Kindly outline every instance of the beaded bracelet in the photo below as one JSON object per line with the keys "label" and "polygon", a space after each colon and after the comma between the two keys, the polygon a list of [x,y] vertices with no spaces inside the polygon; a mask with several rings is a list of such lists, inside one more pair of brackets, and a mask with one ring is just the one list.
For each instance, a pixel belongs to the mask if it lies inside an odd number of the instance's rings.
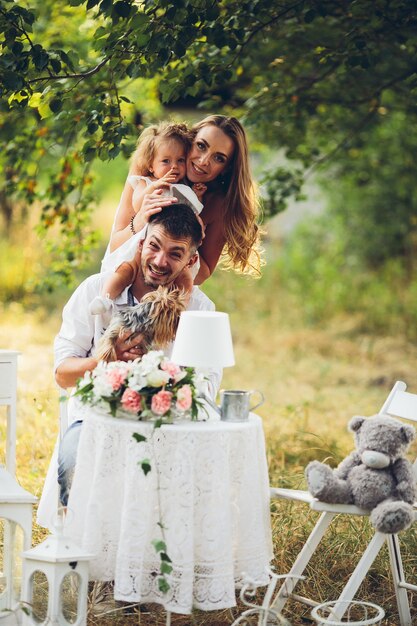
{"label": "beaded bracelet", "polygon": [[130,229],[133,235],[135,235],[137,234],[135,229],[134,226],[134,220],[136,216],[135,214],[130,220]]}

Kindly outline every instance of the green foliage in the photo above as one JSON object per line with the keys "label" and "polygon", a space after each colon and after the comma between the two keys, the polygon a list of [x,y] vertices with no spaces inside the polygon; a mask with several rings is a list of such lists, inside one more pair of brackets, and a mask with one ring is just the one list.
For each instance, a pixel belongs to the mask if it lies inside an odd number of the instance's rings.
{"label": "green foliage", "polygon": [[[217,110],[225,104],[231,112],[237,108],[265,141],[281,149],[299,164],[287,174],[282,169],[266,174],[268,197],[266,204],[268,215],[283,209],[288,194],[301,195],[302,168],[318,165],[331,154],[349,147],[354,137],[379,122],[379,109],[388,95],[395,104],[395,109],[404,113],[412,126],[416,116],[415,105],[416,10],[408,1],[360,0],[354,3],[310,0],[296,3],[290,2],[219,0],[114,0],[28,1],[23,5],[9,0],[0,0],[0,126],[1,130],[0,179],[13,206],[39,204],[42,209],[41,235],[46,237],[54,226],[60,234],[61,245],[52,251],[56,260],[50,271],[66,281],[76,265],[82,263],[95,239],[87,227],[94,199],[91,194],[90,165],[96,159],[106,160],[130,153],[137,130],[149,110],[143,97],[135,98],[148,79],[153,84],[151,109],[155,114],[158,98],[167,103],[188,97]],[[0,205],[5,215],[10,213],[3,200]]]}
{"label": "green foliage", "polygon": [[319,218],[304,223],[293,234],[270,272],[274,275],[279,275],[282,286],[288,290],[288,297],[295,298],[295,305],[308,323],[321,324],[342,313],[349,313],[355,319],[357,330],[374,333],[386,332],[402,334],[415,342],[417,338],[417,307],[416,303],[417,281],[415,273],[410,275],[410,271],[401,258],[385,260],[378,268],[370,270],[363,266],[363,262],[345,242],[343,226],[338,217],[327,214]]}
{"label": "green foliage", "polygon": [[413,268],[417,244],[417,193],[415,185],[415,159],[416,143],[414,135],[410,131],[410,119],[402,112],[397,112],[390,102],[380,111],[380,122],[372,130],[358,135],[345,157],[339,157],[333,167],[332,175],[324,184],[329,200],[329,210],[337,219],[335,234],[343,243],[346,252],[353,255],[368,267],[377,267],[392,258],[402,259],[410,274]]}
{"label": "green foliage", "polygon": [[299,168],[292,170],[288,167],[284,167],[280,166],[265,172],[260,181],[264,186],[263,203],[263,215],[264,219],[283,211],[287,208],[287,200],[291,197],[298,201],[306,198],[301,192],[304,180],[303,175],[303,171]]}

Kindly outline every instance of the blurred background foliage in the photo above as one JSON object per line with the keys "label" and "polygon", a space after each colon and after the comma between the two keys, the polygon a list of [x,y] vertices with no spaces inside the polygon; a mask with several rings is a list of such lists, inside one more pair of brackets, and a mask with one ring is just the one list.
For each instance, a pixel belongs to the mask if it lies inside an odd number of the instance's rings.
{"label": "blurred background foliage", "polygon": [[[262,189],[268,263],[263,281],[286,294],[309,323],[320,323],[341,312],[357,315],[360,327],[377,331],[396,330],[416,339],[417,311],[415,267],[417,219],[415,180],[416,69],[417,10],[408,0],[305,1],[235,0],[115,0],[26,1],[0,0],[0,208],[2,229],[0,260],[0,296],[3,301],[39,302],[39,291],[63,290],[86,274],[97,270],[128,167],[127,161],[142,126],[167,116],[194,121],[209,112],[222,112],[240,117],[249,132],[255,172]],[[301,202],[302,223],[284,231],[282,227],[296,200]]]}

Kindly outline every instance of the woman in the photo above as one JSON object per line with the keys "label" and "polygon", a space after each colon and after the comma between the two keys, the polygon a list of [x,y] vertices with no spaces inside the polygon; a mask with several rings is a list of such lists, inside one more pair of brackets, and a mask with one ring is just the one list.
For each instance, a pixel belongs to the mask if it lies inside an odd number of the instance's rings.
{"label": "woman", "polygon": [[[212,274],[221,256],[224,267],[242,273],[260,276],[261,256],[259,245],[259,228],[257,222],[259,207],[256,187],[250,171],[247,142],[244,129],[236,118],[219,115],[209,115],[192,128],[192,145],[187,155],[186,172],[188,183],[207,186],[207,190],[203,197],[204,207],[200,215],[205,225],[205,237],[199,250],[201,267],[194,284],[201,284]],[[117,212],[110,242],[110,251],[118,250],[116,255],[111,254],[104,259],[103,270],[114,269],[119,261],[130,257],[136,243],[129,240],[144,227],[152,214],[175,202],[175,198],[162,196],[164,190],[157,190],[144,198],[140,209],[135,215],[133,207],[135,201],[134,190],[126,183]],[[135,173],[131,168],[130,175]]]}

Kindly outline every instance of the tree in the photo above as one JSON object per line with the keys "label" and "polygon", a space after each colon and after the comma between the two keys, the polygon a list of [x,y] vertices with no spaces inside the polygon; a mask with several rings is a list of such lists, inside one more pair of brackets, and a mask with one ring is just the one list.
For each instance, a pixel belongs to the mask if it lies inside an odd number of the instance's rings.
{"label": "tree", "polygon": [[275,211],[283,208],[285,195],[299,192],[304,172],[348,150],[353,138],[385,120],[391,110],[402,111],[413,124],[416,117],[415,94],[416,77],[417,11],[408,0],[281,0],[156,0],[72,0],[68,3],[32,0],[25,5],[9,0],[0,0],[0,27],[2,51],[0,67],[1,178],[8,197],[42,205],[41,225],[45,232],[58,223],[63,243],[58,253],[66,255],[57,270],[67,277],[70,267],[80,261],[93,236],[88,231],[90,165],[95,158],[112,159],[121,151],[130,152],[132,136],[138,133],[131,121],[126,87],[133,82],[158,76],[160,97],[165,103],[189,96],[217,111],[221,105],[239,114],[270,145],[282,148],[295,165],[285,172],[281,167],[267,174]]}
{"label": "tree", "polygon": [[402,259],[410,279],[415,263],[417,236],[417,194],[415,186],[416,169],[415,164],[416,141],[414,135],[410,131],[409,118],[402,112],[387,112],[387,120],[365,133],[359,133],[350,147],[345,158],[339,158],[333,168],[333,179],[324,183],[329,201],[329,210],[334,218],[333,227],[334,233],[342,241],[345,257],[354,256],[363,266],[373,269],[379,268],[387,259]]}

